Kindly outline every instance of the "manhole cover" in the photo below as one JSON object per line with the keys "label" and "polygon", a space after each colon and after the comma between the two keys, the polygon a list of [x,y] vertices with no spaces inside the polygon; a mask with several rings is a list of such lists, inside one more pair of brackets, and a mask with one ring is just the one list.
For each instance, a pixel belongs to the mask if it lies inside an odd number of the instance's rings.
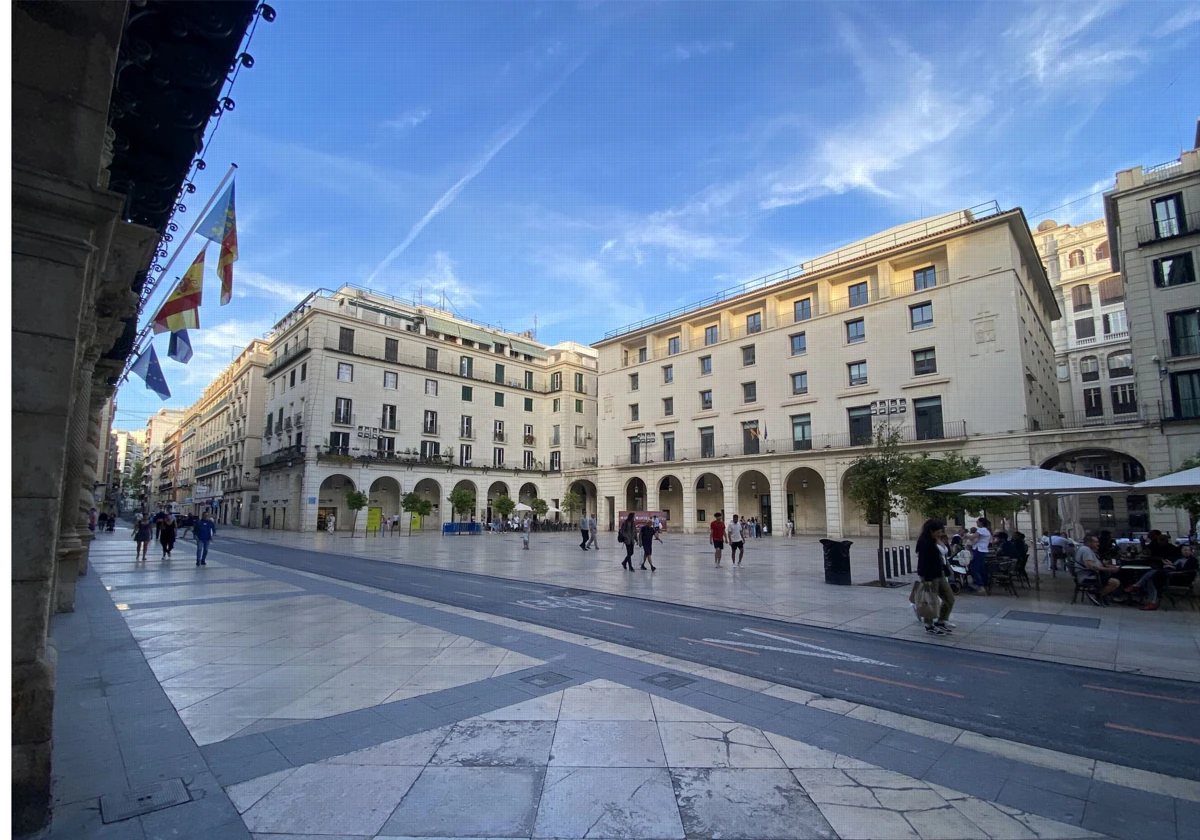
{"label": "manhole cover", "polygon": [[111,823],[185,803],[190,801],[190,795],[181,779],[173,779],[162,782],[155,783],[119,794],[111,794],[100,797],[102,823]]}
{"label": "manhole cover", "polygon": [[521,679],[525,682],[538,687],[548,687],[570,681],[570,678],[563,675],[552,672],[547,672],[534,675]]}
{"label": "manhole cover", "polygon": [[692,684],[695,680],[687,678],[674,674],[664,672],[659,674],[646,677],[641,680],[659,687],[671,690]]}
{"label": "manhole cover", "polygon": [[1032,622],[1095,629],[1100,628],[1100,619],[1079,617],[1015,610],[1010,610],[1000,618],[1008,620]]}

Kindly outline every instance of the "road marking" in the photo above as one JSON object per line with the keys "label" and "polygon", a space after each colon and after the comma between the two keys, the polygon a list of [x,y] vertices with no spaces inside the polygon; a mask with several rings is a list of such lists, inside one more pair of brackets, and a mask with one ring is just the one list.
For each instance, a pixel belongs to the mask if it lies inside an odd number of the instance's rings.
{"label": "road marking", "polygon": [[698,621],[703,620],[700,618],[676,613],[650,609],[644,610],[647,612],[689,620]]}
{"label": "road marking", "polygon": [[505,588],[528,592],[537,594],[541,594],[546,590],[519,586],[508,584],[502,584],[501,586]]}
{"label": "road marking", "polygon": [[540,611],[546,611],[544,607],[536,606],[522,602],[509,602],[513,605],[521,606],[523,607]]}
{"label": "road marking", "polygon": [[426,585],[425,585],[417,583],[410,583],[409,585],[416,587],[430,589],[434,587]]}
{"label": "road marking", "polygon": [[597,601],[581,596],[567,597],[550,595],[540,599],[524,599],[516,603],[522,606],[534,606],[545,609],[560,608],[572,609],[586,612],[596,608],[612,610],[614,605],[605,602]]}
{"label": "road marking", "polygon": [[[773,630],[768,633],[770,633],[794,639],[811,642],[821,642],[823,640],[805,636],[799,636],[781,631]],[[745,628],[746,633],[747,632],[767,633],[769,631],[761,631],[750,628]]]}
{"label": "road marking", "polygon": [[892,664],[828,648],[749,628],[742,628],[744,632],[793,645],[804,650],[766,645],[762,645],[743,642],[729,642],[734,645],[799,655],[887,667],[897,667]]}
{"label": "road marking", "polygon": [[836,673],[907,688],[952,697],[958,699],[966,699],[963,695],[945,690],[935,689],[917,685],[854,672],[840,669],[834,669],[835,674]]}
{"label": "road marking", "polygon": [[1144,735],[1181,741],[1196,744],[1200,744],[1200,738],[1170,734],[1153,731],[1107,722],[1104,724],[1108,728]]}
{"label": "road marking", "polygon": [[966,664],[944,659],[932,658],[915,654],[898,652],[893,651],[889,654],[903,658],[914,660],[924,663],[933,663],[977,670],[1000,675],[1007,675],[1011,673],[1010,671],[982,666]]}
{"label": "road marking", "polygon": [[631,625],[629,625],[605,620],[584,616],[580,616],[581,620],[586,620],[598,623],[603,623],[609,625],[630,629],[636,629]]}
{"label": "road marking", "polygon": [[454,593],[462,595],[479,599],[483,599],[484,596],[472,593],[464,592],[455,590]]}
{"label": "road marking", "polygon": [[1113,688],[1090,684],[1083,684],[1083,688],[1109,692],[1151,699],[1157,699],[1186,704],[1200,705],[1200,700],[1178,698],[1167,696]]}
{"label": "road marking", "polygon": [[720,648],[748,655],[760,655],[758,652],[728,645],[713,641],[692,639],[687,637],[678,637],[682,640],[689,642],[697,643]]}

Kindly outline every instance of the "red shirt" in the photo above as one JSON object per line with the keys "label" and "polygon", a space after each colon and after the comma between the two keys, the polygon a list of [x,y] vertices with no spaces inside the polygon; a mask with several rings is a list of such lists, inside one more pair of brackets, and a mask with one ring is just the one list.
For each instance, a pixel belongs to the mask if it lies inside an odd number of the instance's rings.
{"label": "red shirt", "polygon": [[713,542],[718,542],[723,541],[725,533],[725,523],[721,520],[713,520],[710,525],[711,538]]}

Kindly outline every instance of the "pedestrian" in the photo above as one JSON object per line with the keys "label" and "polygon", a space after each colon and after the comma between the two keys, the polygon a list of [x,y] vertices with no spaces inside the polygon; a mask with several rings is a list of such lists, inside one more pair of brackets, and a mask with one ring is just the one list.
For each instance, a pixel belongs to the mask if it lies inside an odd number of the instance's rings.
{"label": "pedestrian", "polygon": [[156,540],[160,538],[162,523],[167,515],[161,507],[153,518],[154,528],[154,535]]}
{"label": "pedestrian", "polygon": [[643,560],[640,569],[645,571],[648,562],[652,572],[657,570],[652,561],[652,549],[653,543],[657,536],[657,531],[652,522],[646,522],[642,527],[639,534],[641,546],[643,551]]}
{"label": "pedestrian", "polygon": [[197,543],[196,566],[206,565],[206,560],[210,544],[216,532],[215,523],[210,517],[206,510],[200,520],[194,528],[194,534]]}
{"label": "pedestrian", "polygon": [[722,517],[722,513],[715,513],[712,521],[710,524],[710,542],[714,549],[715,566],[719,567],[721,562],[726,529]]}
{"label": "pedestrian", "polygon": [[618,532],[618,541],[624,545],[626,553],[621,565],[623,569],[627,568],[631,571],[633,570],[632,561],[633,554],[637,539],[637,530],[633,513],[629,512]]}
{"label": "pedestrian", "polygon": [[163,551],[163,560],[167,560],[171,559],[171,554],[175,545],[178,527],[176,519],[173,514],[167,514],[162,522],[159,533],[159,541]]}
{"label": "pedestrian", "polygon": [[990,523],[988,519],[981,517],[977,521],[977,527],[972,530],[968,544],[972,551],[972,557],[969,569],[974,586],[971,591],[978,591],[986,588],[988,582],[987,575],[987,559],[991,538]]}
{"label": "pedestrian", "polygon": [[98,518],[97,530],[102,531],[107,530],[108,517],[108,513],[103,511],[99,513]]}
{"label": "pedestrian", "polygon": [[151,539],[152,527],[148,518],[144,512],[139,517],[135,525],[134,531],[135,549],[135,563],[139,560],[145,562],[147,558],[148,545]]}
{"label": "pedestrian", "polygon": [[[928,635],[945,635],[951,632],[955,625],[947,622],[954,605],[954,596],[946,575],[946,560],[948,551],[942,543],[945,532],[945,523],[937,518],[925,521],[916,544],[918,559],[917,571],[920,581],[914,587],[913,594],[909,596],[914,602],[914,609],[918,609],[918,615],[923,621]],[[941,602],[935,618],[931,612],[922,615],[916,602],[918,586],[926,592],[932,592]]]}
{"label": "pedestrian", "polygon": [[98,513],[96,507],[90,507],[88,514],[88,527],[89,531],[94,533],[96,529],[98,520]]}
{"label": "pedestrian", "polygon": [[334,533],[336,524],[336,516],[331,513],[326,516],[326,531],[331,534]]}
{"label": "pedestrian", "polygon": [[653,519],[652,525],[654,532],[654,539],[661,543],[662,543],[660,535],[662,528],[662,523],[659,517],[656,514]]}
{"label": "pedestrian", "polygon": [[760,521],[757,517],[753,517],[753,526],[755,539],[761,538],[762,534],[762,525]]}
{"label": "pedestrian", "polygon": [[598,522],[596,515],[592,514],[589,518],[589,537],[588,546],[589,548],[593,547],[599,549],[597,540]]}
{"label": "pedestrian", "polygon": [[588,550],[588,545],[590,534],[590,529],[589,518],[585,511],[580,523],[581,540],[580,547],[583,550]]}
{"label": "pedestrian", "polygon": [[109,517],[107,521],[107,526],[106,530],[109,532],[113,532],[115,529],[115,524],[117,517],[115,510],[111,510],[109,513]]}
{"label": "pedestrian", "polygon": [[528,517],[523,517],[521,524],[523,549],[528,550],[529,548],[530,536],[532,528],[532,520]]}
{"label": "pedestrian", "polygon": [[736,513],[727,527],[727,535],[731,550],[731,563],[735,566],[740,565],[739,552],[744,559],[744,541],[749,528],[749,522],[741,519]]}
{"label": "pedestrian", "polygon": [[794,521],[789,517],[786,524],[787,532],[787,537],[790,539],[794,534]]}

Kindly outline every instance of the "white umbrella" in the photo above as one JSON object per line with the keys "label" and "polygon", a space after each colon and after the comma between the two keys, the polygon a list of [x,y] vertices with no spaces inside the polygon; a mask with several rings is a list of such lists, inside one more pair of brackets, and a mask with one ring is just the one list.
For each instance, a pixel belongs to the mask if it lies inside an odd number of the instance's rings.
{"label": "white umbrella", "polygon": [[530,512],[533,510],[530,506],[523,503],[519,503],[513,508],[517,512]]}
{"label": "white umbrella", "polygon": [[1156,494],[1168,494],[1200,492],[1200,466],[1145,481],[1136,485],[1131,489],[1149,491]]}
{"label": "white umbrella", "polygon": [[547,508],[547,513],[550,514],[562,513],[563,511],[561,509],[552,506]]}
{"label": "white umbrella", "polygon": [[1073,540],[1078,541],[1081,537],[1082,526],[1079,520],[1079,497],[1075,494],[1059,495],[1057,499],[1058,512],[1062,522],[1061,530]]}
{"label": "white umbrella", "polygon": [[1032,504],[1034,527],[1033,549],[1036,585],[1040,588],[1040,567],[1037,561],[1038,533],[1041,529],[1040,508],[1036,502],[1046,498],[1053,498],[1061,495],[1129,492],[1131,488],[1127,485],[1077,475],[1073,473],[1047,470],[1032,466],[1028,466],[928,488],[933,491],[973,495],[1016,496],[1025,499]]}

